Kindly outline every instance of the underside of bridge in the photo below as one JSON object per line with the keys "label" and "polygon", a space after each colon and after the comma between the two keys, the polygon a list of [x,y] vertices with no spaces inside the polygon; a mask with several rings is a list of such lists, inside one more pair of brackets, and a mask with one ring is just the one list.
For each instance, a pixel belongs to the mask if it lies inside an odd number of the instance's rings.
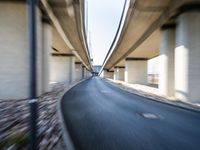
{"label": "underside of bridge", "polygon": [[101,71],[104,75],[112,74],[112,78],[116,80],[122,80],[128,83],[147,84],[147,61],[155,57],[159,56],[159,60],[156,67],[159,67],[159,88],[161,93],[167,96],[172,96],[184,101],[193,102],[200,102],[200,96],[199,92],[200,86],[200,82],[199,78],[200,72],[198,56],[200,56],[200,52],[199,37],[200,33],[199,29],[200,23],[200,0],[165,0],[161,1],[151,0],[131,0],[128,4],[127,2],[128,8],[122,16],[122,21],[115,39],[104,61]]}
{"label": "underside of bridge", "polygon": [[[36,19],[37,53],[37,92],[38,96],[50,90],[50,82],[63,82],[67,84],[72,84],[84,78],[89,77],[92,70],[90,60],[91,60],[86,40],[86,36],[84,18],[85,17],[84,10],[84,1],[78,0],[39,0],[36,10]],[[0,38],[1,46],[0,44],[1,54],[0,59],[1,61],[0,66],[1,70],[0,79],[0,99],[24,99],[29,98],[31,75],[30,60],[33,56],[30,56],[28,34],[30,34],[28,20],[28,6],[25,0],[8,1],[4,0],[0,2]]]}

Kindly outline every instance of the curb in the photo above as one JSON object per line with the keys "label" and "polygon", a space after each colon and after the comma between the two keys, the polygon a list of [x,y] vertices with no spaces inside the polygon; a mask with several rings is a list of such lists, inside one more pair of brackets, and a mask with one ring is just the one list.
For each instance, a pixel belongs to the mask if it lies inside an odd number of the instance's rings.
{"label": "curb", "polygon": [[[133,94],[147,98],[149,100],[154,101],[165,104],[175,107],[176,107],[187,110],[197,112],[199,113],[200,111],[200,107],[198,106],[194,106],[196,105],[188,103],[178,100],[180,101],[176,102],[171,101],[164,97],[158,96],[160,95],[155,95],[155,98],[150,95],[143,95],[139,93],[133,92],[126,89],[124,88],[128,88],[131,89],[130,87],[126,87],[126,86],[122,84],[122,87],[119,86],[114,82],[104,78],[102,78],[103,80],[109,84],[110,84],[118,88],[120,88],[120,89]],[[162,99],[164,100],[161,100]]]}
{"label": "curb", "polygon": [[61,102],[63,97],[66,92],[67,92],[72,88],[84,81],[88,80],[90,78],[85,79],[81,80],[74,84],[70,85],[64,90],[65,91],[61,93],[57,102],[57,106],[58,116],[61,126],[62,131],[63,135],[62,133],[64,139],[64,143],[67,149],[68,150],[75,150],[75,148],[71,138],[68,131],[67,126],[64,122],[64,120],[61,109]]}

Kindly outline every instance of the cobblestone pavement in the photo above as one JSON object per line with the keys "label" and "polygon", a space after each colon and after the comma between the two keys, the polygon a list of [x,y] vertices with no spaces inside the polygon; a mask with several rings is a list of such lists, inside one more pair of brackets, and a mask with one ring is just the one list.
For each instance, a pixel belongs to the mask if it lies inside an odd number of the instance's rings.
{"label": "cobblestone pavement", "polygon": [[[28,132],[28,128],[29,110],[28,99],[24,100],[0,100],[0,150],[20,150],[27,149]],[[39,150],[63,150],[67,148],[65,148],[62,136],[61,127],[58,117],[57,106],[57,102],[60,96],[64,92],[65,84],[55,84],[52,91],[43,95],[39,98],[38,105],[38,113],[39,117],[38,122],[38,134]]]}
{"label": "cobblestone pavement", "polygon": [[161,94],[160,93],[158,89],[158,88],[153,87],[156,85],[148,85],[134,84],[130,84],[126,83],[123,81],[115,81],[111,79],[104,79],[105,81],[110,83],[111,84],[129,92],[142,96],[149,98],[153,100],[155,100],[159,102],[163,102],[171,105],[178,106],[183,108],[190,109],[197,111],[200,111],[200,104],[195,104],[183,102],[179,100],[174,98],[175,97],[167,97]]}

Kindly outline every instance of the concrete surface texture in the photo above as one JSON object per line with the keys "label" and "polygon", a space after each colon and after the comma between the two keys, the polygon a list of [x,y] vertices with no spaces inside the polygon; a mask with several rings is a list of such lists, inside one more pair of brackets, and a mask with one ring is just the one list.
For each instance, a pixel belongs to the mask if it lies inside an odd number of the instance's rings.
{"label": "concrete surface texture", "polygon": [[192,149],[193,150],[198,150],[200,145],[199,143],[200,133],[199,129],[200,121],[199,112],[191,111],[152,101],[147,100],[145,97],[135,95],[113,86],[100,79],[95,77],[88,80],[74,87],[65,94],[62,101],[62,110],[67,128],[74,144],[75,148],[81,150],[112,150],[110,149],[120,150],[124,149],[129,150],[168,150],[166,149],[175,150],[179,149],[184,150]]}
{"label": "concrete surface texture", "polygon": [[52,36],[51,31],[52,33],[52,28],[50,24],[48,23],[43,22],[42,27],[42,41],[43,45],[42,50],[42,73],[43,71],[42,76],[42,93],[43,93],[47,92],[51,90],[50,87],[49,83],[50,81],[50,60],[51,54],[50,56],[51,51],[52,47],[51,49],[52,41]]}
{"label": "concrete surface texture", "polygon": [[102,74],[102,77],[105,78],[113,79],[114,77],[114,72],[104,70]]}
{"label": "concrete surface texture", "polygon": [[71,74],[72,64],[71,57],[73,56],[62,56],[64,57],[56,56],[52,56],[51,58],[51,62],[50,67],[51,65],[50,73],[51,77],[50,75],[50,81],[53,82],[65,82],[69,84],[70,84],[72,80],[71,77],[72,77]]}
{"label": "concrete surface texture", "polygon": [[[161,1],[151,0],[148,1],[144,0],[130,0],[130,5],[129,5],[125,21],[121,24],[123,27],[122,31],[118,33],[116,33],[120,35],[120,40],[116,41],[115,42],[117,46],[112,48],[114,49],[112,55],[107,55],[111,57],[104,59],[108,61],[102,66],[106,69],[110,69],[115,66],[118,62],[126,57],[143,43],[146,39],[148,37],[152,34],[153,34],[156,29],[159,28],[161,16],[164,16],[165,11],[169,4],[170,0],[165,0]],[[151,51],[147,51],[144,49],[140,49],[144,55],[145,54],[149,53],[148,57],[153,57],[151,56],[152,52]],[[149,47],[150,47],[154,46],[150,43]],[[157,49],[152,50],[157,52]]]}
{"label": "concrete surface texture", "polygon": [[176,38],[175,59],[175,87],[176,97],[185,101],[198,102],[200,101],[200,91],[199,93],[200,85],[200,79],[199,81],[200,73],[200,59],[199,61],[200,55],[200,27],[199,29],[200,23],[200,15],[199,11],[194,11],[190,12],[186,12],[180,15],[178,19],[176,34]]}
{"label": "concrete surface texture", "polygon": [[124,72],[125,68],[123,67],[115,67],[114,70],[114,80],[120,80],[124,81]]}
{"label": "concrete surface texture", "polygon": [[[0,44],[1,42],[0,48],[1,52],[0,59],[1,60],[0,67],[1,72],[0,75],[0,94],[1,92],[0,99],[24,99],[29,97],[29,73],[30,75],[29,68],[29,62],[30,56],[29,58],[28,43],[28,39],[27,18],[26,14],[27,8],[24,3],[14,3],[10,2],[2,3],[1,1],[0,8],[0,25],[1,23],[0,30]],[[37,31],[38,45],[37,43],[38,51],[38,56],[37,63],[38,71],[37,69],[38,74],[37,75],[38,95],[40,95],[42,86],[41,83],[42,74],[41,67],[42,58],[41,51],[41,27],[40,11],[37,8]]]}
{"label": "concrete surface texture", "polygon": [[126,60],[125,65],[125,82],[129,83],[140,84],[147,84],[147,60]]}
{"label": "concrete surface texture", "polygon": [[166,27],[163,26],[163,29],[161,29],[161,33],[160,50],[160,59],[159,63],[160,68],[159,77],[159,88],[161,93],[167,96],[174,96],[174,65],[175,45],[175,25],[168,25],[168,28],[166,24]]}
{"label": "concrete surface texture", "polygon": [[[74,50],[76,53],[74,54],[80,57],[83,64],[89,69],[91,69],[89,54],[86,44],[86,36],[84,25],[84,1],[79,1],[72,3],[72,1],[70,0],[60,0],[59,2],[56,0],[52,0],[48,2],[44,0],[41,1],[44,6],[49,14],[51,13],[50,17],[54,25],[58,31],[58,32],[69,48],[70,50]],[[58,5],[61,4],[63,5]]]}
{"label": "concrete surface texture", "polygon": [[74,80],[79,81],[82,79],[82,64],[80,63],[75,63],[75,70],[76,72],[75,73],[76,79]]}
{"label": "concrete surface texture", "polygon": [[71,56],[73,57],[70,57],[70,71],[69,69],[68,73],[70,76],[70,84],[72,84],[76,82],[76,76],[75,63],[76,59],[75,56]]}

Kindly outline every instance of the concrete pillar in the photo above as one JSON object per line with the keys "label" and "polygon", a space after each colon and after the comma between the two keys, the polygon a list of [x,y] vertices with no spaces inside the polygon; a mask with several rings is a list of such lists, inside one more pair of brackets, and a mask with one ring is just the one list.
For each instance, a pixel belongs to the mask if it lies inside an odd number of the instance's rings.
{"label": "concrete pillar", "polygon": [[174,96],[174,61],[175,37],[175,25],[173,24],[167,24],[162,26],[161,31],[160,50],[160,62],[159,81],[159,89],[162,94],[168,96]]}
{"label": "concrete pillar", "polygon": [[47,22],[43,21],[42,28],[42,91],[43,93],[46,92],[50,91],[50,85],[49,87],[50,77],[50,55],[52,43],[51,25]]}
{"label": "concrete pillar", "polygon": [[91,72],[89,70],[88,72],[88,78],[92,77],[91,76]]}
{"label": "concrete pillar", "polygon": [[80,62],[75,62],[75,68],[76,74],[75,72],[76,77],[76,81],[80,81],[82,78],[82,63]]}
{"label": "concrete pillar", "polygon": [[84,77],[85,79],[90,77],[91,75],[90,71],[88,71],[84,66]]}
{"label": "concrete pillar", "polygon": [[86,69],[85,75],[86,73],[86,80],[88,78],[89,74],[88,70]]}
{"label": "concrete pillar", "polygon": [[126,58],[125,67],[125,82],[129,83],[140,84],[147,84],[147,59],[145,58]]}
{"label": "concrete pillar", "polygon": [[113,79],[114,73],[114,71],[111,71],[103,70],[102,75],[103,78],[106,78]]}
{"label": "concrete pillar", "polygon": [[110,73],[109,78],[112,79],[113,79],[114,75],[114,71],[110,71]]}
{"label": "concrete pillar", "polygon": [[[29,42],[28,37],[27,12],[27,5],[23,2],[17,3],[9,1],[7,2],[5,1],[0,3],[0,54],[0,99],[24,99],[29,98],[30,84],[30,73],[29,71],[30,67],[29,58],[30,60],[29,52],[29,48],[28,44]],[[41,63],[41,56],[40,58],[41,46],[41,17],[39,9],[37,9],[37,31],[38,47],[37,45],[38,50],[37,55],[38,53],[37,60],[37,75],[38,97],[41,93],[41,73],[40,69]]]}
{"label": "concrete pillar", "polygon": [[84,79],[84,72],[85,68],[84,70],[85,66],[82,66],[82,79]]}
{"label": "concrete pillar", "polygon": [[114,68],[114,74],[113,79],[116,80],[117,80],[118,77],[117,72],[117,68]]}
{"label": "concrete pillar", "polygon": [[71,56],[70,59],[70,65],[69,72],[68,72],[70,75],[70,84],[74,84],[76,81],[76,74],[75,61],[76,60],[75,56]]}
{"label": "concrete pillar", "polygon": [[124,75],[125,67],[120,66],[116,66],[115,68],[114,66],[114,80],[119,80],[124,81]]}
{"label": "concrete pillar", "polygon": [[192,10],[187,9],[187,12],[182,12],[179,16],[177,21],[176,34],[176,38],[175,59],[175,87],[176,97],[180,99],[185,101],[196,102],[200,102],[200,48],[200,11]]}
{"label": "concrete pillar", "polygon": [[50,81],[53,82],[64,82],[68,84],[74,83],[72,82],[76,79],[74,79],[75,71],[75,63],[74,65],[75,60],[74,56],[71,54],[63,54],[55,53],[57,54],[52,54],[50,68],[51,66],[50,73]]}
{"label": "concrete pillar", "polygon": [[90,77],[89,76],[89,73],[87,69],[86,70],[86,78]]}
{"label": "concrete pillar", "polygon": [[84,68],[83,73],[84,71],[84,79],[87,78],[87,70],[84,66],[83,70]]}

